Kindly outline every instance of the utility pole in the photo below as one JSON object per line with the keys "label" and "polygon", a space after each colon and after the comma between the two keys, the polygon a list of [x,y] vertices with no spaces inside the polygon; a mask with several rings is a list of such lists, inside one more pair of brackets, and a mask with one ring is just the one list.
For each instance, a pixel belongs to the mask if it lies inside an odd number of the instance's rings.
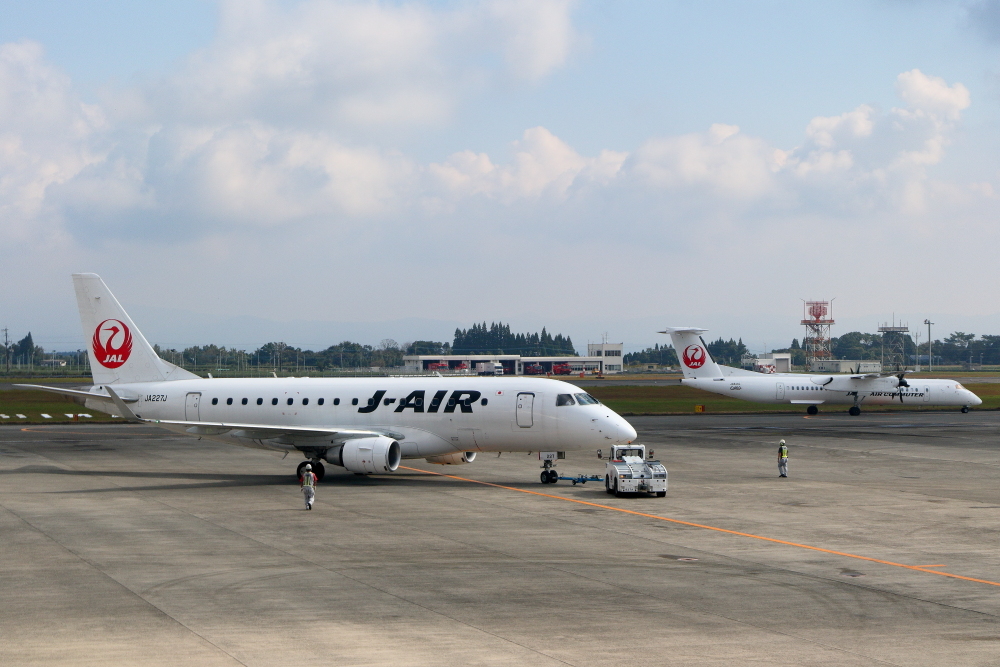
{"label": "utility pole", "polygon": [[924,324],[928,325],[928,358],[929,356],[928,372],[932,372],[933,370],[932,343],[931,328],[932,323],[929,319],[925,319]]}
{"label": "utility pole", "polygon": [[11,373],[10,372],[10,348],[9,333],[8,328],[5,327],[3,330],[4,338],[4,347],[5,365],[7,374]]}

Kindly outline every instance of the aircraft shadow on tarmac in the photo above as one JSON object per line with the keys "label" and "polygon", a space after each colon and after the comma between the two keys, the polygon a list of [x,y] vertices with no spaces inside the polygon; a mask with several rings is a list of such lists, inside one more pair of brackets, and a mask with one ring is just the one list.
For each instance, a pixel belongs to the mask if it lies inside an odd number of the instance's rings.
{"label": "aircraft shadow on tarmac", "polygon": [[[190,480],[166,484],[115,486],[104,488],[49,491],[50,493],[69,494],[103,493],[121,491],[154,491],[244,487],[287,487],[297,485],[294,476],[287,473],[277,474],[249,474],[222,472],[203,473],[197,472],[163,471],[97,470],[70,470],[48,465],[33,464],[6,470],[0,470],[0,477],[13,475],[38,474],[89,478],[126,478],[130,480]],[[390,485],[394,487],[425,486],[428,476],[420,473],[372,476],[348,474],[335,474],[326,476],[320,486],[329,488],[340,487],[367,487],[381,485]],[[530,487],[538,484],[518,481],[506,485],[514,487]],[[447,480],[453,484],[466,485],[472,483],[459,480]]]}

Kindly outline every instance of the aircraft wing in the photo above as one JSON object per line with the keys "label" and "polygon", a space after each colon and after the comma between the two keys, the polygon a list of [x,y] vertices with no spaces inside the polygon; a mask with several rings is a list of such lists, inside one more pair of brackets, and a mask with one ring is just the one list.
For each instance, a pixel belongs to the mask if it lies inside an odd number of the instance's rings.
{"label": "aircraft wing", "polygon": [[[94,393],[86,391],[39,385],[27,384],[13,384],[14,387],[24,388],[45,391],[71,397],[111,401],[113,400],[109,394]],[[123,397],[120,399],[127,403],[132,403],[137,402],[138,398],[128,397]]]}
{"label": "aircraft wing", "polygon": [[898,377],[902,380],[902,376],[908,373],[914,372],[910,370],[905,371],[883,372],[851,375],[850,379],[876,379],[886,377]]}
{"label": "aircraft wing", "polygon": [[315,426],[294,426],[216,422],[144,419],[135,418],[137,422],[155,425],[184,427],[187,432],[194,435],[219,435],[231,432],[234,436],[252,439],[275,439],[287,436],[301,438],[321,438],[340,441],[366,437],[385,436],[401,441],[405,436],[402,434],[380,429],[361,429]]}

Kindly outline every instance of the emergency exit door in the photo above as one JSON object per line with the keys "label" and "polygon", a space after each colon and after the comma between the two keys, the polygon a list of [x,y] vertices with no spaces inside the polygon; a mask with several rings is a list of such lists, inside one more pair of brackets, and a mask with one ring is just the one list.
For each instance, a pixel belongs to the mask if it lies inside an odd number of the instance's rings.
{"label": "emergency exit door", "polygon": [[534,394],[522,392],[517,395],[516,412],[516,418],[518,426],[524,428],[530,428],[533,424],[533,406]]}
{"label": "emergency exit door", "polygon": [[776,384],[776,400],[784,400],[784,385],[781,381]]}
{"label": "emergency exit door", "polygon": [[201,393],[189,393],[186,395],[185,412],[185,421],[200,421],[200,403]]}

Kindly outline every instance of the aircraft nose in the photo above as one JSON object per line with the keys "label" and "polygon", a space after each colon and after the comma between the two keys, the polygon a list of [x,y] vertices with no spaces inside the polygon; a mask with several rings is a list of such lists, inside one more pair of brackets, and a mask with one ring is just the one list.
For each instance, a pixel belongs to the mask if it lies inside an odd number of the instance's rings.
{"label": "aircraft nose", "polygon": [[619,431],[621,440],[625,442],[634,442],[637,438],[637,431],[625,420],[620,418]]}
{"label": "aircraft nose", "polygon": [[982,405],[982,399],[970,391],[969,393],[970,397],[970,404],[974,406]]}

